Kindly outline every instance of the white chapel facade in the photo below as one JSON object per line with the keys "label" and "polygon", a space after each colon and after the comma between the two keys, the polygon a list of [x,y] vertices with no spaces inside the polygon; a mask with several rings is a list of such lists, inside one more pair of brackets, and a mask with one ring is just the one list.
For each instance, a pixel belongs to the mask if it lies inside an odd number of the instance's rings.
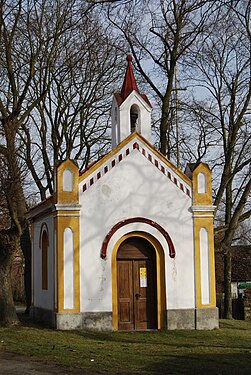
{"label": "white chapel facade", "polygon": [[71,160],[62,161],[55,170],[55,190],[52,196],[29,210],[28,217],[31,223],[32,243],[32,300],[31,313],[34,318],[49,323],[54,327],[60,329],[134,330],[157,329],[213,329],[218,327],[218,311],[216,307],[214,252],[213,216],[211,171],[205,163],[189,164],[184,174],[151,145],[151,105],[147,97],[139,92],[132,69],[132,57],[128,56],[124,82],[120,93],[115,93],[112,104],[112,150],[84,171],[79,171],[77,164]]}

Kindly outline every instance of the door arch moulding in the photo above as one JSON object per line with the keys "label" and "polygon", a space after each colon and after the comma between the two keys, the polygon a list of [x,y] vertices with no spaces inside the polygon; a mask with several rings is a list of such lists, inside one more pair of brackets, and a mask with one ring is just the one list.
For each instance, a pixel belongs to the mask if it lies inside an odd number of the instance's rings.
{"label": "door arch moulding", "polygon": [[175,248],[171,238],[164,228],[162,226],[155,222],[149,219],[140,217],[134,217],[136,218],[131,218],[123,220],[114,225],[112,229],[108,232],[103,242],[101,250],[101,258],[105,260],[107,253],[107,248],[110,240],[113,235],[121,228],[129,224],[136,223],[142,223],[147,224],[153,227],[159,231],[162,235],[164,237],[169,249],[169,255],[171,258],[175,258],[176,252],[175,253]]}

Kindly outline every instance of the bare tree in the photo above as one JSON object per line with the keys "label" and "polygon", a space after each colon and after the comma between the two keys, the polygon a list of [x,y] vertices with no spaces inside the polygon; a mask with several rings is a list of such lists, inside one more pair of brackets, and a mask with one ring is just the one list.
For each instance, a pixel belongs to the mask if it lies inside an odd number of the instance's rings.
{"label": "bare tree", "polygon": [[[126,41],[134,57],[137,68],[156,95],[161,105],[160,136],[160,151],[170,159],[172,150],[176,153],[174,140],[180,143],[179,152],[188,162],[193,158],[198,161],[203,159],[209,163],[214,172],[216,219],[224,216],[224,223],[216,226],[216,233],[222,233],[220,249],[225,255],[225,278],[226,296],[225,317],[231,317],[231,262],[230,245],[239,223],[250,217],[250,205],[249,201],[251,184],[250,177],[250,96],[251,92],[250,59],[250,1],[245,1],[166,1],[162,0],[158,2],[138,1],[136,6],[131,4],[119,9],[110,7],[109,19]],[[174,99],[173,91],[178,92],[175,83],[175,69],[179,66],[180,81],[188,88],[188,92],[179,103],[179,109],[184,119],[184,129],[180,129],[179,140],[171,126],[173,115]]]}
{"label": "bare tree", "polygon": [[251,232],[250,219],[249,221],[247,220],[248,221],[241,222],[236,231],[233,239],[234,244],[243,245],[247,245],[245,246],[251,245]]}
{"label": "bare tree", "polygon": [[[0,235],[0,246],[1,262],[0,277],[2,282],[2,286],[0,290],[1,312],[0,321],[11,322],[15,322],[17,319],[12,298],[10,276],[10,268],[14,251],[26,225],[25,224],[24,214],[26,210],[19,165],[16,140],[18,129],[28,113],[32,110],[34,103],[24,105],[28,95],[28,90],[34,71],[35,63],[42,47],[41,42],[29,54],[25,55],[25,49],[18,39],[21,33],[20,26],[24,21],[28,14],[24,15],[23,6],[22,1],[14,2],[0,1],[0,39],[1,53],[0,57],[1,63],[0,109],[1,115],[1,144],[0,149],[2,162],[5,167],[4,192],[4,196],[10,217],[10,225],[8,229],[1,230]],[[20,52],[23,58],[23,64],[18,63],[17,56],[18,44],[21,48]]]}
{"label": "bare tree", "polygon": [[[62,42],[58,47],[57,55],[52,66],[49,67],[50,85],[46,94],[30,114],[26,122],[22,124],[19,134],[25,145],[21,156],[27,165],[40,193],[40,199],[45,199],[46,195],[53,193],[53,167],[59,161],[68,158],[78,160],[80,169],[85,168],[92,159],[98,158],[107,151],[110,145],[110,138],[109,117],[111,96],[122,72],[117,68],[120,64],[121,56],[116,53],[112,33],[102,23],[95,11],[89,11],[67,34]],[[32,94],[35,101],[41,94],[41,75],[43,61],[41,61],[31,85]]]}
{"label": "bare tree", "polygon": [[1,215],[0,234],[0,283],[1,287],[0,300],[0,321],[4,321],[7,323],[12,323],[17,321],[15,309],[12,302],[12,295],[11,272],[11,266],[14,256],[16,248],[16,234],[13,227],[10,230],[10,222],[8,208],[8,190],[10,186],[8,179],[8,172],[6,168],[6,159],[0,155],[0,211]]}
{"label": "bare tree", "polygon": [[[206,24],[209,20],[211,14],[216,7],[215,2],[208,1],[182,0],[160,0],[156,2],[146,1],[138,1],[128,4],[124,7],[110,7],[109,14],[109,19],[125,39],[133,55],[138,70],[145,80],[150,86],[161,103],[160,138],[160,151],[170,159],[171,157],[171,147],[170,130],[171,118],[173,114],[173,90],[175,90],[175,73],[178,63],[182,63],[184,57],[194,44],[204,29]],[[149,69],[149,63],[152,67],[152,70]]]}
{"label": "bare tree", "polygon": [[214,202],[219,218],[224,217],[224,223],[216,228],[216,233],[221,233],[221,241],[218,249],[224,253],[225,273],[225,317],[229,319],[232,315],[231,288],[231,243],[239,223],[250,217],[251,209],[249,200],[251,188],[251,172],[250,168],[251,158],[250,107],[251,89],[251,49],[250,20],[250,1],[237,1],[233,2],[227,2],[220,9],[215,23],[203,36],[203,42],[194,53],[194,64],[190,56],[190,65],[192,69],[191,79],[202,89],[203,95],[207,95],[206,103],[196,99],[193,104],[196,115],[209,130],[206,136],[218,144],[211,151],[207,150],[207,157],[215,173],[215,198]]}
{"label": "bare tree", "polygon": [[[22,237],[27,239],[21,242],[25,257],[30,259],[27,231],[27,224],[25,219],[26,205],[23,187],[21,158],[26,155],[29,168],[36,182],[41,178],[34,168],[33,160],[29,165],[35,142],[42,155],[45,173],[49,172],[47,181],[50,181],[50,160],[47,161],[46,151],[48,132],[43,128],[49,125],[44,121],[38,122],[38,115],[42,119],[44,115],[48,117],[52,115],[61,116],[61,121],[52,121],[55,128],[51,133],[53,141],[51,147],[57,147],[54,153],[62,154],[58,157],[68,156],[70,151],[63,152],[63,145],[67,150],[74,136],[66,125],[74,115],[64,110],[65,102],[70,101],[77,106],[82,107],[81,88],[75,93],[71,87],[74,78],[77,85],[88,78],[83,75],[75,78],[72,70],[71,82],[64,72],[68,72],[71,63],[78,63],[77,55],[82,53],[75,44],[75,60],[69,60],[67,53],[69,36],[79,31],[84,24],[83,19],[96,6],[97,2],[80,2],[76,0],[0,0],[0,132],[0,153],[1,161],[4,165],[4,201],[10,217],[9,226],[0,230],[0,321],[12,323],[17,320],[13,303],[9,278],[13,252]],[[93,61],[97,64],[102,64],[101,56],[97,54],[93,45]],[[34,140],[32,130],[32,124],[36,126],[38,130],[43,129],[39,134],[40,138]],[[43,197],[48,184],[40,190]],[[24,140],[26,149],[18,147]],[[81,134],[79,129],[77,137],[80,143]],[[101,78],[96,75],[91,83]],[[61,133],[57,126],[65,127]],[[75,41],[79,35],[75,34]],[[90,99],[92,89],[90,85]],[[67,98],[63,97],[67,91]],[[58,145],[63,137],[62,144]],[[41,139],[44,143],[41,148]],[[53,112],[49,107],[54,107]],[[79,47],[83,48],[83,42]],[[68,116],[64,117],[66,112]]]}

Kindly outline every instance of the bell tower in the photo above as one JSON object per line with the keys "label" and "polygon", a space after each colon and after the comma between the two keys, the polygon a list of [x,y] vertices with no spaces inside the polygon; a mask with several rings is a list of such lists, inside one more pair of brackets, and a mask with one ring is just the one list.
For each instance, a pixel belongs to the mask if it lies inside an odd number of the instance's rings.
{"label": "bell tower", "polygon": [[112,124],[112,148],[116,147],[117,145],[135,131],[141,134],[146,139],[151,142],[151,113],[152,107],[146,95],[140,93],[134,75],[132,67],[132,56],[128,55],[126,59],[127,61],[127,66],[123,85],[120,93],[118,92],[114,93],[111,112]]}

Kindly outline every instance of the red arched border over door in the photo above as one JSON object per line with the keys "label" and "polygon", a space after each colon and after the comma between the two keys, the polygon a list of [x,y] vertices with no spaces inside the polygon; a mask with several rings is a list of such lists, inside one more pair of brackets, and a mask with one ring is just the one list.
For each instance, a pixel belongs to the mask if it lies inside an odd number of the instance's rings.
{"label": "red arched border over door", "polygon": [[169,235],[165,230],[165,229],[155,222],[146,218],[136,217],[137,218],[124,219],[126,220],[121,221],[114,225],[114,227],[109,231],[104,240],[102,245],[101,254],[101,259],[105,259],[107,254],[107,250],[108,244],[111,238],[116,231],[122,227],[129,224],[134,223],[145,223],[157,229],[164,237],[168,245],[169,249],[169,257],[174,258],[176,254],[174,246],[172,241]]}

